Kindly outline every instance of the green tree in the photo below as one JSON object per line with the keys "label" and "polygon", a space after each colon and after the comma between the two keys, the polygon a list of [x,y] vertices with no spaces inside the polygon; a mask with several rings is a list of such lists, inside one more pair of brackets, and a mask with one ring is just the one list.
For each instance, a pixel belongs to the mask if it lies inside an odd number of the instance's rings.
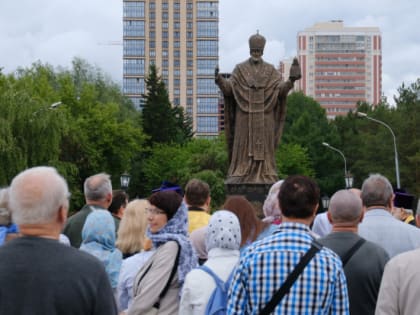
{"label": "green tree", "polygon": [[148,75],[145,81],[146,85],[146,92],[143,96],[145,100],[145,104],[142,112],[144,132],[150,137],[149,144],[160,143],[184,143],[192,138],[192,130],[190,120],[186,118],[183,109],[179,107],[172,108],[169,98],[169,95],[164,83],[158,73],[155,65],[150,65]]}
{"label": "green tree", "polygon": [[[131,172],[130,167],[134,157],[142,151],[145,137],[141,127],[140,115],[133,107],[128,99],[122,95],[118,86],[107,78],[100,70],[92,67],[83,60],[75,59],[73,63],[74,68],[69,70],[63,69],[56,70],[52,66],[35,63],[30,68],[21,68],[11,75],[0,74],[0,146],[0,159],[2,166],[0,173],[0,185],[8,185],[16,174],[26,168],[38,165],[54,165],[68,181],[72,195],[72,207],[77,210],[83,203],[82,188],[85,178],[95,173],[104,172],[111,174],[114,186],[119,187],[119,176],[125,171]],[[62,104],[55,109],[50,109],[50,105],[58,101]]]}
{"label": "green tree", "polygon": [[[341,157],[338,157],[330,152],[322,144],[323,141],[335,145],[340,140],[332,124],[328,120],[326,116],[325,111],[316,101],[300,92],[290,94],[287,100],[287,113],[282,142],[284,144],[293,144],[298,145],[307,152],[309,159],[308,164],[315,170],[314,176],[323,191],[330,193],[335,191],[337,187],[344,187],[343,169],[344,169],[342,161],[340,161]],[[280,161],[287,158],[279,156]]]}

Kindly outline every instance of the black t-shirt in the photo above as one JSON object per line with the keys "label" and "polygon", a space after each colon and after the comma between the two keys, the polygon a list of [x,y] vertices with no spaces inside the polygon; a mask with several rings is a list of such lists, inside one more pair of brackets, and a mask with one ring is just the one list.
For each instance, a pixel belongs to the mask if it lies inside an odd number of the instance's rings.
{"label": "black t-shirt", "polygon": [[20,237],[9,242],[0,248],[0,314],[60,315],[89,314],[111,315],[118,314],[111,286],[102,263],[93,256],[66,245],[61,244],[56,240],[34,237]]}

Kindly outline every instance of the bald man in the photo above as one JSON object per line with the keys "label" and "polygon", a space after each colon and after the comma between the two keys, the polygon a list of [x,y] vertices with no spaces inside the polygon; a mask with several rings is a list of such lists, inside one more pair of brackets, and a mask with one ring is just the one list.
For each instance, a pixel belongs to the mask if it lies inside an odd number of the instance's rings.
{"label": "bald man", "polygon": [[331,199],[327,216],[332,225],[332,233],[318,240],[320,243],[336,252],[342,260],[347,281],[350,306],[350,314],[374,314],[378,294],[381,280],[385,264],[389,260],[389,256],[383,248],[358,236],[358,224],[363,220],[362,200],[354,192],[347,190],[340,190],[335,193]]}
{"label": "bald man", "polygon": [[15,177],[10,185],[9,196],[9,205],[12,215],[12,219],[19,227],[21,236],[12,240],[0,247],[0,314],[35,314],[66,315],[79,314],[116,315],[117,311],[111,286],[104,268],[100,261],[91,255],[74,248],[60,244],[58,240],[61,231],[67,217],[69,191],[65,180],[53,167],[35,167],[22,172]]}

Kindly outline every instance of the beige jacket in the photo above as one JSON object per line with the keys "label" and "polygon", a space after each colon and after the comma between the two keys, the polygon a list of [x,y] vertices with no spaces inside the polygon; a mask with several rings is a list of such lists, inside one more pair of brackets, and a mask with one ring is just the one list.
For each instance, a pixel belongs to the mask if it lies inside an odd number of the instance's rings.
{"label": "beige jacket", "polygon": [[[127,315],[140,315],[151,309],[154,304],[158,299],[159,295],[164,288],[170,276],[176,257],[178,249],[178,244],[174,241],[170,241],[159,247],[153,255],[140,270],[135,279],[133,286],[133,301],[128,311]],[[179,290],[180,290],[177,271],[171,282],[169,289],[163,299],[160,300],[160,304],[159,315],[171,315],[178,314],[179,302]],[[144,276],[143,275],[150,265],[153,265]]]}
{"label": "beige jacket", "polygon": [[389,261],[385,267],[377,302],[375,313],[375,315],[410,315],[419,314],[420,308],[420,274],[419,269],[420,253],[420,249],[415,250],[403,253],[396,256]]}

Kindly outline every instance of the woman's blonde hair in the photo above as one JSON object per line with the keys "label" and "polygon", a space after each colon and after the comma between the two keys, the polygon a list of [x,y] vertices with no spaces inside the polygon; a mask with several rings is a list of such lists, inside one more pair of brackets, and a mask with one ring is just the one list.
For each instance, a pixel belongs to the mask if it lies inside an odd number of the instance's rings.
{"label": "woman's blonde hair", "polygon": [[134,253],[139,252],[143,249],[146,239],[145,235],[148,222],[147,221],[147,217],[146,208],[150,207],[150,203],[145,199],[137,199],[128,203],[125,210],[121,221],[119,227],[118,231],[118,235],[116,243],[117,248],[120,249],[123,254],[130,254]]}

